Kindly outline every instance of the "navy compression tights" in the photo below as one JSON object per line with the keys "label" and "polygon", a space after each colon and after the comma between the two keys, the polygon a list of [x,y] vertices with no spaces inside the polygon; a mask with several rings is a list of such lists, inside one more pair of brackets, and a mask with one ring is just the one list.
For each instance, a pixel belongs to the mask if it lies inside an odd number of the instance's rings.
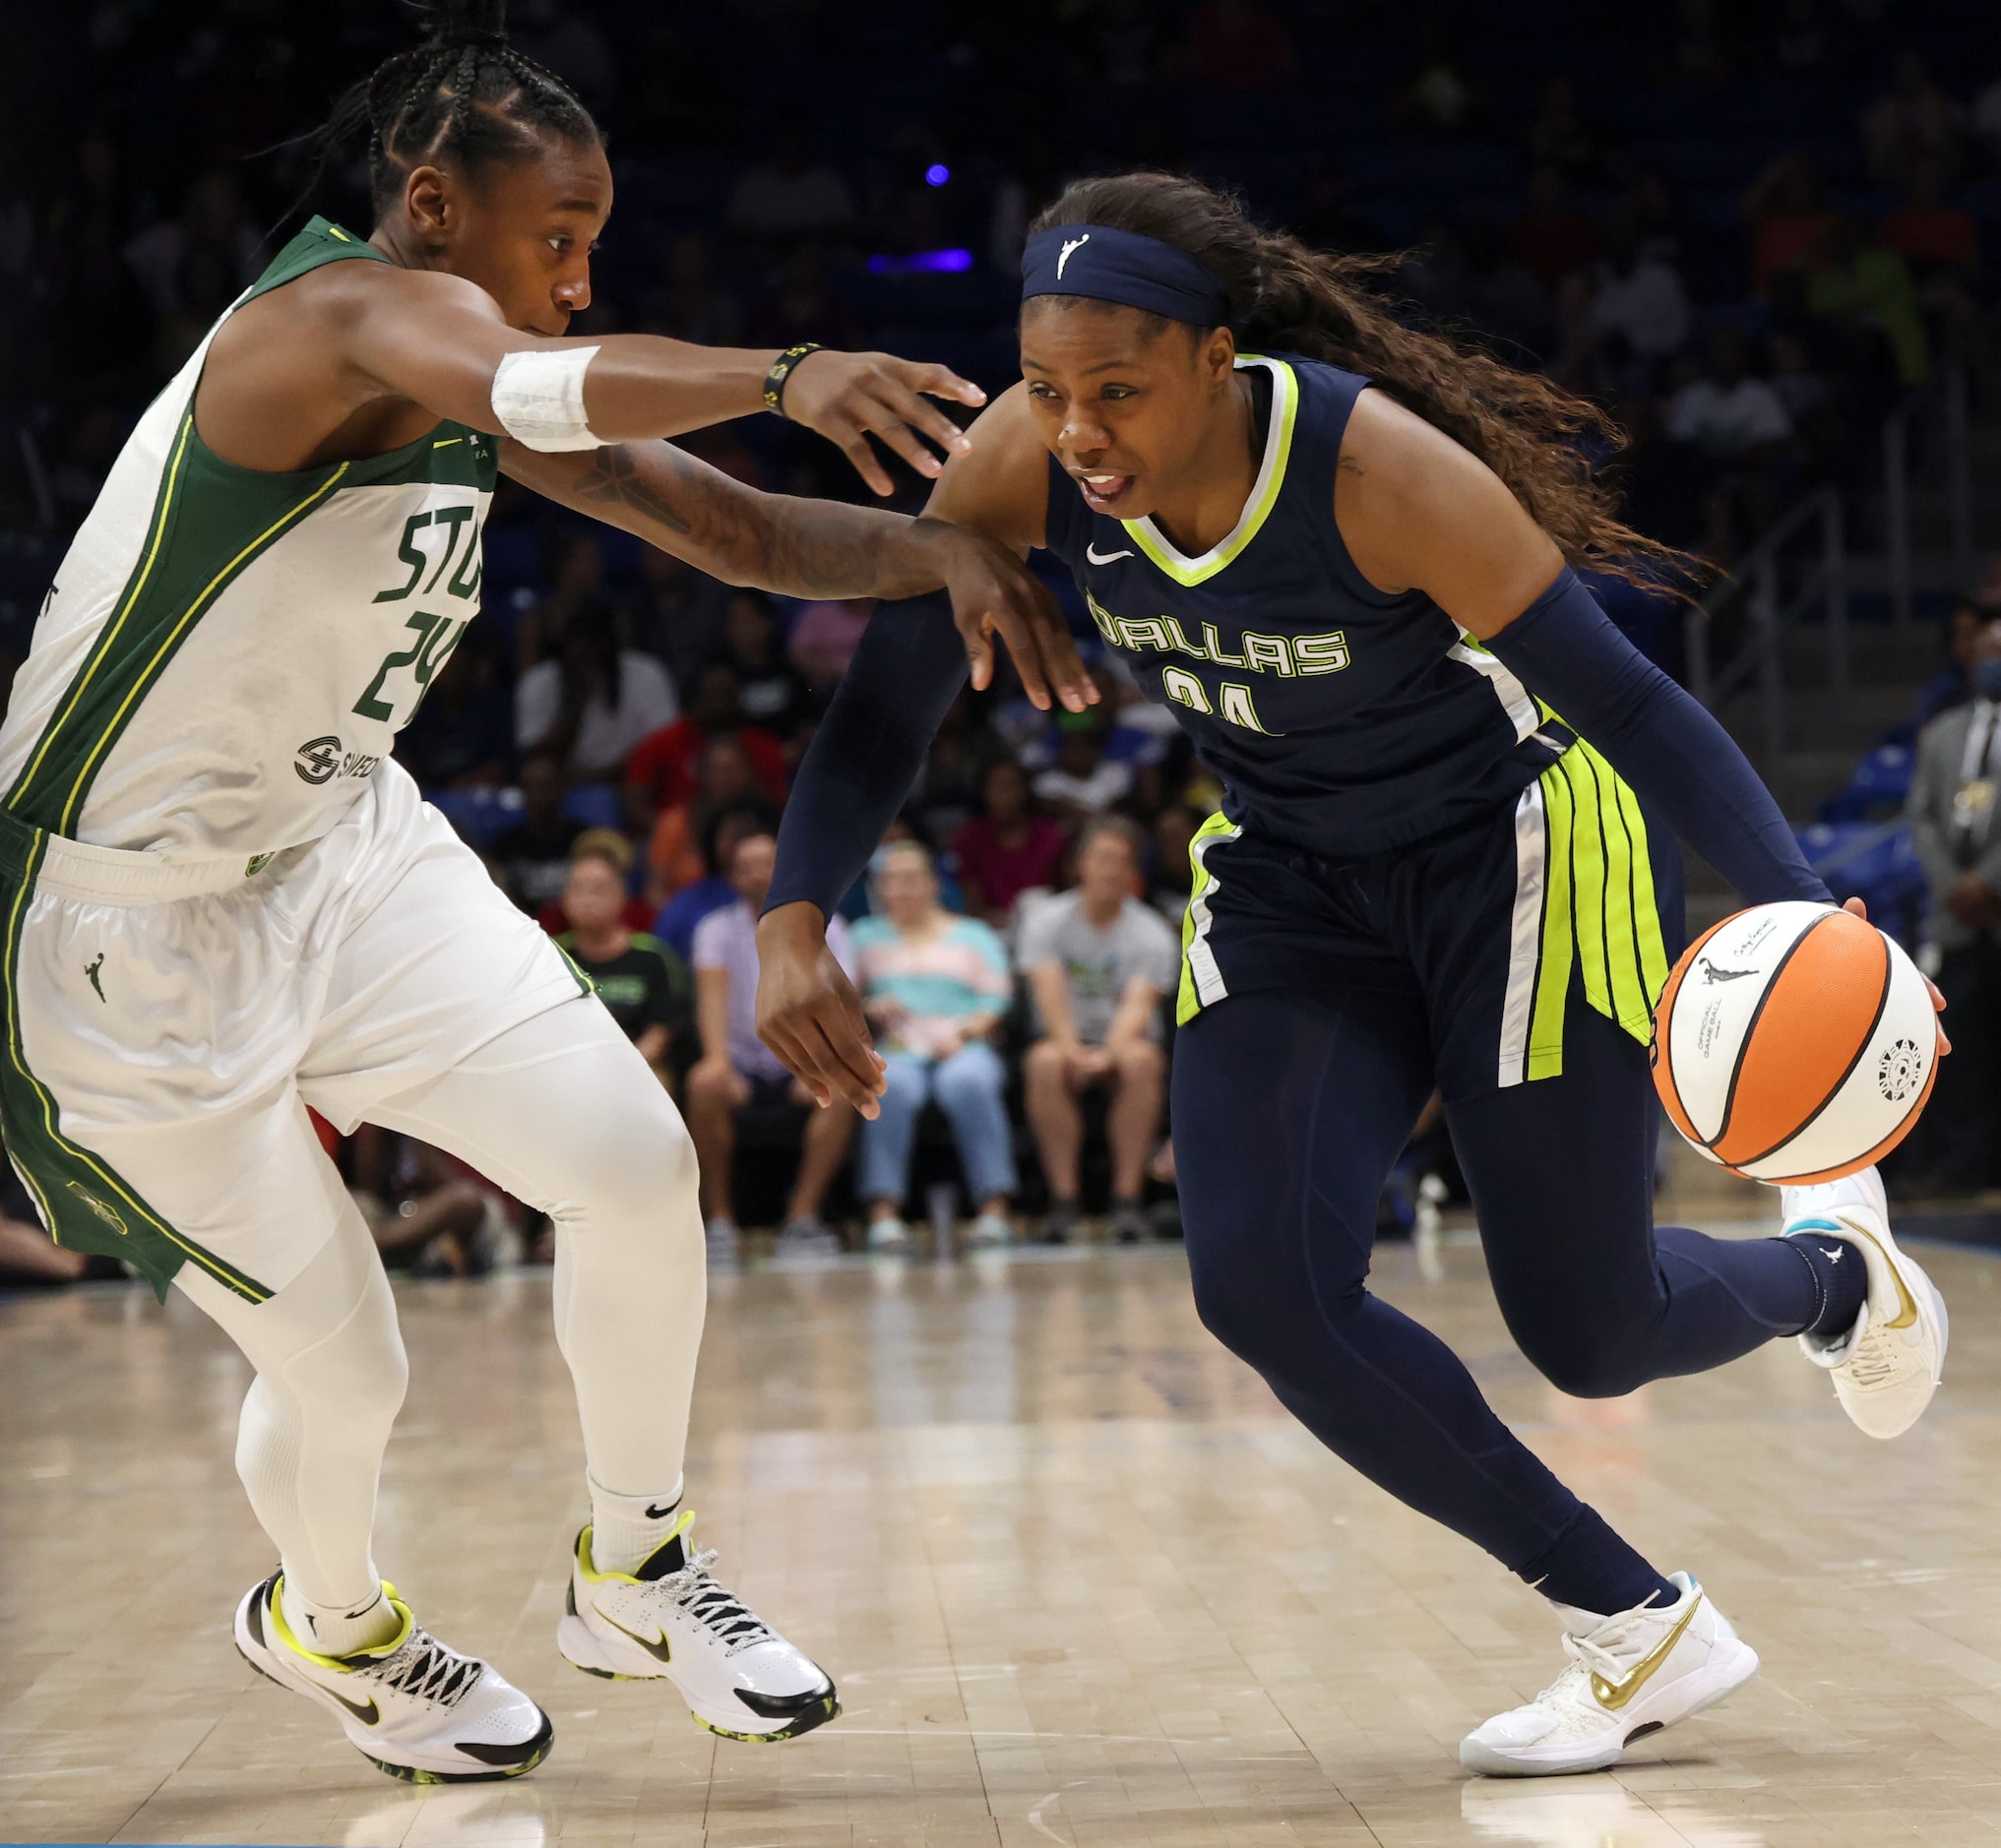
{"label": "navy compression tights", "polygon": [[[1602,1613],[1629,1608],[1665,1589],[1658,1571],[1569,1491],[1488,1407],[1464,1365],[1438,1338],[1365,1288],[1380,1190],[1432,1085],[1426,1027],[1411,1001],[1371,995],[1330,1002],[1278,992],[1234,996],[1203,1012],[1177,1036],[1171,1112],[1180,1195],[1197,1306],[1208,1328],[1264,1377],[1279,1398],[1338,1455],[1403,1502],[1469,1538],[1556,1601]],[[1651,1222],[1657,1108],[1644,1048],[1594,1012],[1572,1003],[1563,1075],[1487,1093],[1447,1110],[1499,1305],[1522,1351],[1561,1390],[1590,1397],[1623,1393],[1652,1379],[1708,1370],[1809,1324],[1818,1288],[1802,1257],[1779,1239],[1723,1240]]]}

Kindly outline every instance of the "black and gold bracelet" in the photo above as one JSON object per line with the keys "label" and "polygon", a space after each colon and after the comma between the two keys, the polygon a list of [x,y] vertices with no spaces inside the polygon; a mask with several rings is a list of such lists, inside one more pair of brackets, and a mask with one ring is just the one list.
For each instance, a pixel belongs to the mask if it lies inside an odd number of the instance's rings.
{"label": "black and gold bracelet", "polygon": [[821,349],[820,343],[804,342],[793,346],[782,352],[766,375],[763,391],[763,401],[767,409],[782,416],[785,414],[782,407],[785,387],[790,374],[806,356]]}

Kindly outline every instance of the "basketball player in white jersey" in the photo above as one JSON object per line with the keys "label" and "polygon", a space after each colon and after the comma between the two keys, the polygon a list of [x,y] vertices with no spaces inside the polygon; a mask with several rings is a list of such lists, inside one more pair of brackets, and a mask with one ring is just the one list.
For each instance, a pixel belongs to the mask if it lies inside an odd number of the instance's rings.
{"label": "basketball player in white jersey", "polygon": [[669,1679],[704,1726],[734,1739],[789,1739],[839,1712],[832,1680],[716,1581],[687,1537],[680,1465],[706,1289],[693,1147],[669,1099],[561,953],[508,903],[389,754],[478,604],[481,524],[499,469],[735,582],[828,597],[948,589],[983,680],[998,629],[1038,696],[1091,697],[1046,595],[1005,550],[963,529],[746,490],[654,439],[771,406],[832,438],[886,491],[868,432],[935,474],[918,432],[955,451],[965,439],[918,392],[979,401],[952,373],[871,354],[718,352],[643,337],[565,340],[612,197],[598,131],[573,94],[485,27],[440,11],[432,36],[356,87],[328,132],[366,127],[378,222],[367,239],[316,218],[230,310],[140,421],[61,567],[0,731],[4,1026],[0,1105],[8,1150],[62,1244],[116,1255],[213,1316],[256,1367],[237,1442],[238,1473],[282,1564],[239,1604],[234,1640],[255,1669],[324,1706],[381,1769],[417,1782],[522,1774],[550,1749],[549,1718],[490,1665],[432,1638],[377,1571],[370,1545],[379,1465],[406,1378],[392,1297],[372,1243],[308,1124],[308,1104],[345,1131],[366,1119],[450,1149],[556,1222],[555,1324],[581,1410],[593,1516],[578,1538],[558,1648],[591,1674]]}

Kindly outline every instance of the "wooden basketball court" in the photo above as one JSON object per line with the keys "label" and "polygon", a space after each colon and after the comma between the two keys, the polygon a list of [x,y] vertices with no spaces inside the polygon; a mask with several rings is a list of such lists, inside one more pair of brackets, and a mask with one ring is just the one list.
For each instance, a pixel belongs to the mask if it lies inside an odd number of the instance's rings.
{"label": "wooden basketball court", "polygon": [[499,1661],[555,1718],[552,1757],[527,1781],[423,1792],[382,1778],[306,1703],[251,1676],[228,1640],[232,1603],[271,1563],[229,1464],[245,1366],[194,1310],[114,1285],[0,1303],[0,1839],[17,1840],[706,1848],[1240,1848],[1477,1843],[1726,1847],[2001,1842],[2001,1263],[1977,1250],[1927,1250],[1955,1317],[1946,1389],[1923,1425],[1894,1447],[1862,1439],[1788,1342],[1718,1374],[1595,1405],[1561,1398],[1519,1358],[1496,1316],[1475,1246],[1456,1239],[1440,1285],[1419,1282],[1407,1250],[1383,1252],[1378,1284],[1466,1354],[1505,1417],[1666,1568],[1691,1568],[1765,1658],[1765,1675],[1728,1705],[1640,1747],[1617,1773],[1524,1784],[1469,1780],[1455,1757],[1464,1731],[1552,1680],[1562,1661],[1546,1608],[1481,1555],[1397,1506],[1329,1457],[1197,1324],[1178,1247],[753,1270],[717,1285],[699,1393],[688,1496],[724,1576],[837,1675],[845,1716],[804,1742],[765,1749],[713,1740],[664,1690],[584,1678],[552,1646],[569,1542],[586,1509],[570,1387],[549,1332],[546,1272],[400,1288],[414,1379],[384,1481],[378,1560],[440,1635]]}

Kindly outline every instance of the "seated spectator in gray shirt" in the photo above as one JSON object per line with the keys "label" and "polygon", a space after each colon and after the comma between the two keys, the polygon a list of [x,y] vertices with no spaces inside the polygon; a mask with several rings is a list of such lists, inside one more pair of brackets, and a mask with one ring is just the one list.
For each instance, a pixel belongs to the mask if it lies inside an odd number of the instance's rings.
{"label": "seated spectator in gray shirt", "polygon": [[1024,1062],[1027,1111],[1051,1196],[1047,1241],[1060,1244],[1070,1236],[1079,1212],[1082,1092],[1101,1085],[1111,1094],[1107,1133],[1113,1168],[1113,1231],[1122,1242],[1135,1242],[1149,1233],[1141,1207],[1146,1165],[1159,1128],[1165,1068],[1160,1039],[1159,1004],[1177,981],[1178,950],[1174,932],[1140,896],[1141,835],[1132,823],[1109,817],[1089,822],[1078,841],[1076,890],[1038,902],[1022,922],[1017,960],[1027,976],[1037,1016],[1037,1035]]}
{"label": "seated spectator in gray shirt", "polygon": [[[837,1242],[819,1217],[825,1195],[844,1156],[855,1124],[852,1109],[839,1099],[823,1110],[758,1037],[754,1027],[759,969],[755,928],[775,868],[776,840],[768,831],[740,837],[731,852],[728,876],[739,895],[737,901],[706,916],[695,929],[692,947],[702,1057],[688,1076],[688,1123],[698,1155],[712,1261],[732,1263],[739,1241],[730,1183],[738,1115],[751,1108],[778,1108],[794,1114],[802,1123],[803,1146],[800,1167],[781,1236],[781,1251],[832,1251]],[[844,926],[838,917],[828,921],[828,947],[851,980],[856,968]]]}
{"label": "seated spectator in gray shirt", "polygon": [[1969,678],[1973,699],[1935,717],[1920,735],[1907,813],[1932,896],[1931,935],[1940,955],[1936,981],[1948,1004],[1945,1024],[1956,1051],[1939,1066],[1933,1097],[1910,1138],[1886,1166],[1902,1194],[1965,1194],[2001,1185],[2001,819],[1994,813],[2001,790],[2001,619],[1980,627],[1970,649]]}

